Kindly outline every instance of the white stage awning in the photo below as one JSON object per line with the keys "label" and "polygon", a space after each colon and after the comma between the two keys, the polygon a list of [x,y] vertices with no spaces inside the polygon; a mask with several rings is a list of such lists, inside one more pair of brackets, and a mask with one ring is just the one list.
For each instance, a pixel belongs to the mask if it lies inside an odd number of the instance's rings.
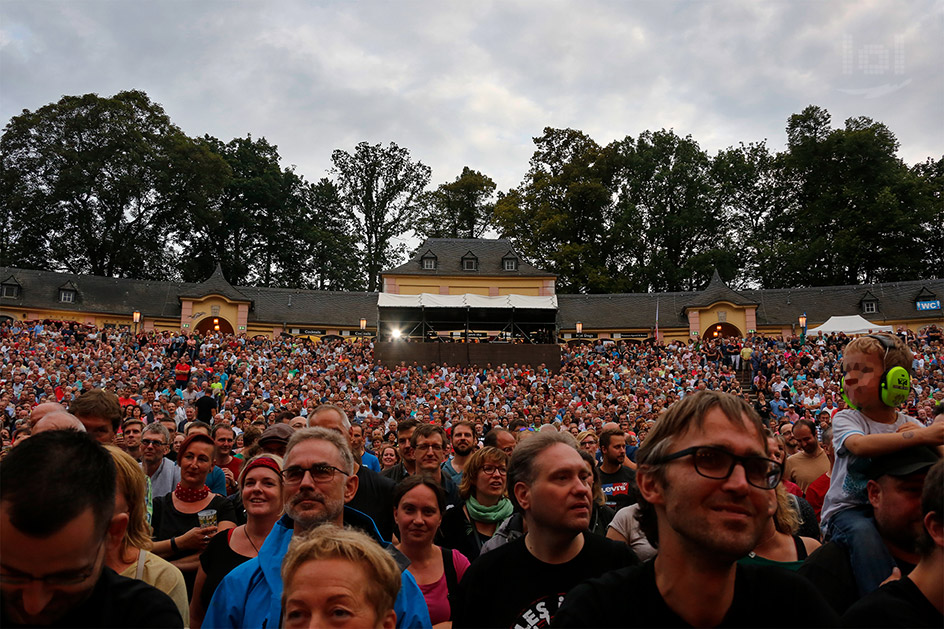
{"label": "white stage awning", "polygon": [[818,327],[809,329],[807,335],[817,335],[835,333],[840,332],[853,335],[858,334],[867,334],[877,332],[893,332],[893,327],[879,324],[873,323],[858,315],[853,315],[849,316],[832,316],[824,323]]}
{"label": "white stage awning", "polygon": [[490,297],[473,294],[451,295],[443,295],[427,293],[416,295],[403,295],[387,293],[380,293],[378,299],[378,308],[463,308],[468,307],[486,309],[558,309],[558,301],[556,296],[541,296],[509,295]]}

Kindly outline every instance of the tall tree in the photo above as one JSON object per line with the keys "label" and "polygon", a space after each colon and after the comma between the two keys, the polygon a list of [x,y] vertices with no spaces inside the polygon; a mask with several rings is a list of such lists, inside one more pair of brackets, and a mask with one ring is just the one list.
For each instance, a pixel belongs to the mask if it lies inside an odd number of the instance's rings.
{"label": "tall tree", "polygon": [[608,241],[611,235],[612,213],[611,192],[605,182],[605,171],[602,163],[603,149],[587,135],[577,130],[545,128],[543,135],[533,139],[537,148],[531,158],[529,170],[520,186],[500,196],[495,209],[495,221],[504,236],[513,238],[520,252],[543,268],[556,273],[558,290],[577,292],[609,292],[620,279],[609,268],[611,248]]}
{"label": "tall tree", "polygon": [[187,217],[223,184],[227,166],[216,156],[192,142],[170,120],[162,108],[140,91],[125,91],[106,99],[93,94],[63,97],[59,102],[17,115],[7,125],[0,140],[2,171],[0,178],[0,203],[6,210],[5,222],[9,232],[0,255],[4,264],[109,276],[165,279],[175,277],[173,237],[189,230]]}
{"label": "tall tree", "polygon": [[356,231],[353,222],[344,211],[340,192],[335,184],[325,177],[315,184],[305,183],[302,196],[303,214],[300,222],[296,227],[300,243],[285,254],[295,258],[300,275],[289,280],[285,284],[323,290],[364,290],[365,281],[361,261],[361,253],[357,248]]}
{"label": "tall tree", "polygon": [[716,266],[725,279],[731,279],[737,264],[737,257],[726,237],[721,209],[713,200],[709,157],[690,136],[680,137],[672,131],[662,130],[657,132],[645,131],[634,141],[628,138],[609,147],[613,162],[613,186],[617,193],[618,224],[622,225],[621,242],[614,247],[630,255],[628,273],[634,291],[675,291],[696,289],[707,284]]}
{"label": "tall tree", "polygon": [[418,236],[425,238],[480,238],[490,224],[494,204],[491,200],[496,188],[495,182],[488,176],[464,166],[462,173],[453,182],[442,184],[435,190],[426,192],[420,198],[420,211],[414,228]]}
{"label": "tall tree", "polygon": [[897,156],[898,140],[885,125],[864,117],[849,118],[842,129],[831,129],[829,114],[822,108],[812,106],[789,118],[787,129],[788,147],[783,157],[784,176],[791,187],[794,203],[772,221],[771,226],[779,237],[779,245],[770,249],[767,263],[779,271],[770,279],[774,286],[835,285],[906,279],[913,277],[914,269],[924,267],[922,247],[928,242],[921,226],[931,220],[935,207],[922,201],[922,185]]}
{"label": "tall tree", "polygon": [[430,180],[432,170],[421,162],[412,160],[409,151],[391,143],[387,147],[361,142],[352,153],[337,149],[332,154],[332,173],[340,190],[344,210],[355,223],[363,256],[368,291],[380,290],[381,273],[384,268],[398,262],[406,247],[393,241],[411,228],[417,209],[417,201]]}
{"label": "tall tree", "polygon": [[194,215],[194,234],[181,260],[185,278],[194,282],[207,277],[219,260],[228,279],[235,284],[284,285],[281,277],[286,270],[290,277],[299,277],[298,269],[284,269],[285,265],[292,266],[296,260],[282,253],[292,250],[299,236],[295,229],[302,214],[303,181],[291,168],[281,168],[278,148],[263,138],[236,138],[227,143],[206,135],[200,142],[226,161],[231,173],[224,188]]}

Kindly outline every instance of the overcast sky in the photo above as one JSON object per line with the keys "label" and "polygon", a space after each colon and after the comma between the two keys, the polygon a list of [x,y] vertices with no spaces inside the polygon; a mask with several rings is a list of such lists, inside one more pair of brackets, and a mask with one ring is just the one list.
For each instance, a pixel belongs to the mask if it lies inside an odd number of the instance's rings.
{"label": "overcast sky", "polygon": [[765,140],[776,149],[784,147],[786,118],[812,103],[828,109],[836,127],[849,117],[863,115],[886,123],[901,141],[900,157],[911,164],[944,154],[944,4],[931,1],[761,1],[757,0],[649,1],[346,1],[342,2],[107,0],[0,0],[0,125],[25,109],[34,110],[67,94],[97,93],[105,97],[133,87],[147,92],[189,136],[209,134],[226,141],[250,133],[278,145],[283,162],[311,181],[327,175],[332,149],[352,150],[358,142],[396,142],[433,169],[433,186],[454,179],[466,164],[491,176],[503,190],[519,184],[534,148],[532,141],[546,126],[579,128],[600,143],[667,127],[691,135],[710,153],[738,143]]}

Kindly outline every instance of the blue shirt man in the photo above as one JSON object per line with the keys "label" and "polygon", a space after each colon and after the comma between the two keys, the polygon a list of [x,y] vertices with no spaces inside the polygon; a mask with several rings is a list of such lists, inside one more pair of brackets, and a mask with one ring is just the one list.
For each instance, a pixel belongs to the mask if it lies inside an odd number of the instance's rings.
{"label": "blue shirt man", "polygon": [[[226,576],[212,597],[203,625],[207,627],[263,627],[274,628],[280,626],[281,600],[282,593],[281,564],[296,531],[300,534],[326,523],[355,527],[370,535],[386,548],[390,544],[383,541],[373,521],[363,513],[344,505],[356,495],[359,480],[354,471],[354,460],[347,439],[336,431],[316,427],[297,430],[288,441],[283,472],[283,499],[286,514],[273,528],[255,557],[237,567]],[[405,570],[408,560],[399,553],[393,553],[401,568],[401,588],[394,605],[398,627],[427,627],[431,625],[424,596],[412,575]]]}

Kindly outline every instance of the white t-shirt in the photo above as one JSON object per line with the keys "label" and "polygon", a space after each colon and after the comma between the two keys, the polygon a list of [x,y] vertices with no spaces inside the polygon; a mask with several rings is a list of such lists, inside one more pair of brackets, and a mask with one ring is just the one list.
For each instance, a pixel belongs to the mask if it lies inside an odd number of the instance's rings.
{"label": "white t-shirt", "polygon": [[852,435],[886,434],[896,432],[901,425],[917,420],[899,412],[896,421],[890,425],[873,421],[857,410],[845,409],[836,413],[833,419],[833,444],[836,455],[831,477],[830,487],[825,497],[821,518],[824,525],[833,514],[844,509],[868,504],[866,489],[867,479],[863,470],[857,469],[856,463],[862,460],[844,447],[845,440]]}

